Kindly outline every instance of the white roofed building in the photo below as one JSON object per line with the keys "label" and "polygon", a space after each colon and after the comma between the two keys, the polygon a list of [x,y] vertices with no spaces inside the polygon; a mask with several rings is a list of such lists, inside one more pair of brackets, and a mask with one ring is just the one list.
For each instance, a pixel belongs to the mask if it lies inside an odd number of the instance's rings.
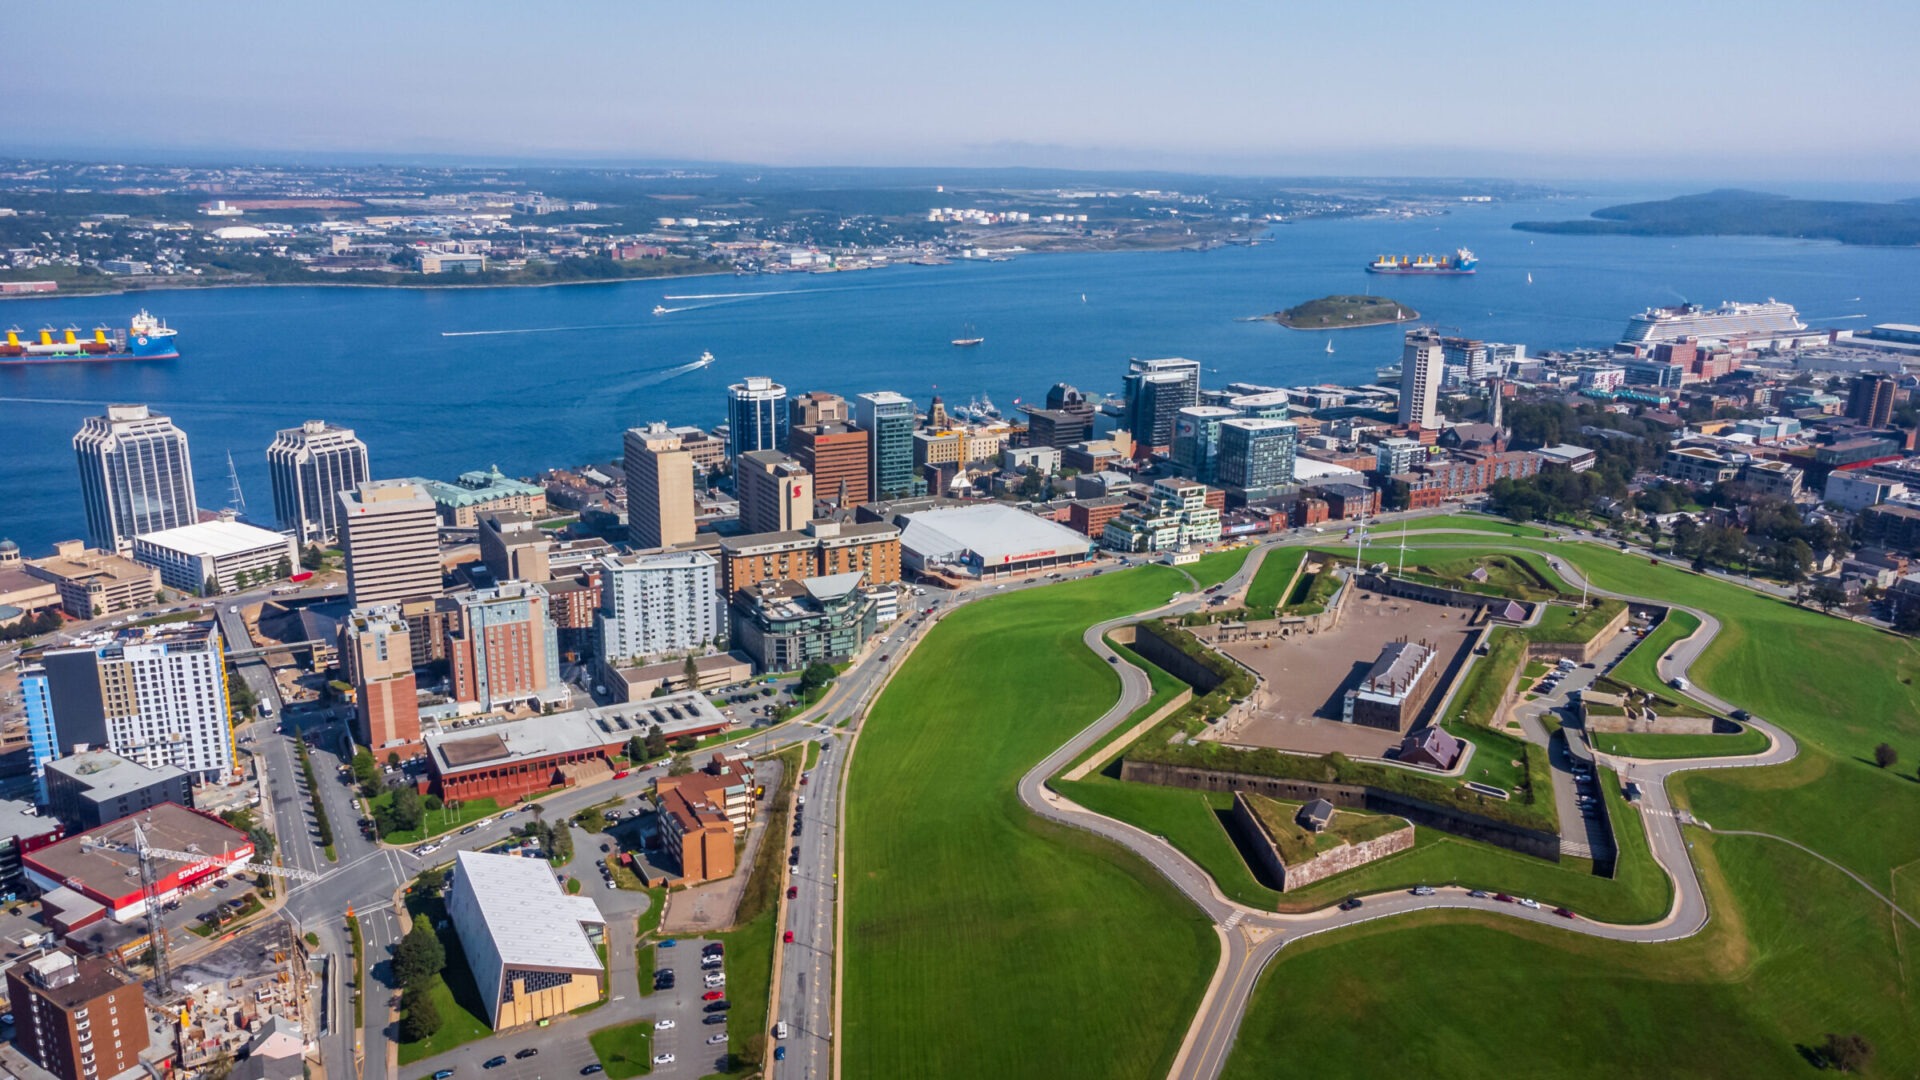
{"label": "white roofed building", "polygon": [[595,945],[604,938],[606,920],[590,897],[565,895],[545,860],[462,851],[458,853],[447,897],[447,909],[494,1029],[500,1030],[560,1015],[600,1000],[603,966]]}
{"label": "white roofed building", "polygon": [[939,508],[905,515],[901,541],[903,565],[914,572],[956,574],[975,577],[999,576],[1084,561],[1094,547],[1090,538],[1057,523],[1000,503],[970,506]]}
{"label": "white roofed building", "polygon": [[163,585],[184,592],[199,592],[209,579],[215,582],[220,592],[236,591],[240,574],[247,574],[250,582],[271,580],[296,569],[299,552],[292,536],[230,520],[216,520],[181,526],[134,537],[132,554],[135,561],[159,570]]}

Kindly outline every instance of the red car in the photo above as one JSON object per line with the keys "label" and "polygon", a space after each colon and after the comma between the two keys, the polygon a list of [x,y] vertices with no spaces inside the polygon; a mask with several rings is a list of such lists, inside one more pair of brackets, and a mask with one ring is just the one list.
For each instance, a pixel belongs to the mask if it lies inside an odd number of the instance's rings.
{"label": "red car", "polygon": [[724,998],[724,991],[714,990],[703,994],[702,1001],[716,1001]]}
{"label": "red car", "polygon": [[1570,920],[1576,918],[1575,914],[1570,909],[1563,907],[1554,908],[1554,914]]}
{"label": "red car", "polygon": [[784,932],[783,943],[794,943],[794,933],[791,929]]}
{"label": "red car", "polygon": [[1514,897],[1504,893],[1496,893],[1494,897],[1496,901],[1508,903],[1515,903]]}
{"label": "red car", "polygon": [[797,886],[789,886],[787,893],[787,899],[796,899],[798,894]]}
{"label": "red car", "polygon": [[806,774],[802,774],[799,781],[801,786],[806,786],[809,778]]}
{"label": "red car", "polygon": [[611,779],[618,780],[627,778],[630,774],[630,770],[622,770],[612,775]]}

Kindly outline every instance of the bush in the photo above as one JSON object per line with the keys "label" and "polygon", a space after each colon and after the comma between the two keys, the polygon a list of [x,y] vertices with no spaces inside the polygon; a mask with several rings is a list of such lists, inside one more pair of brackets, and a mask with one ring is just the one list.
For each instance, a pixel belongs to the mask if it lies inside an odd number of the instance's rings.
{"label": "bush", "polygon": [[442,1020],[428,990],[423,986],[409,986],[403,991],[401,1005],[404,1015],[400,1027],[403,1041],[416,1042],[430,1037],[439,1030]]}

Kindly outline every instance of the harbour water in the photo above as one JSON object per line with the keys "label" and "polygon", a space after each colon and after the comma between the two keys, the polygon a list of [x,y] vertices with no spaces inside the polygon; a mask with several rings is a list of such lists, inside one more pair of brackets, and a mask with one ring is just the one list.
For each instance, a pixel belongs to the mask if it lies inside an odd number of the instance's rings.
{"label": "harbour water", "polygon": [[[986,393],[1010,415],[1016,399],[1037,400],[1056,379],[1110,394],[1131,356],[1189,356],[1204,363],[1206,384],[1247,381],[1278,385],[1370,379],[1376,367],[1397,362],[1402,327],[1384,326],[1327,336],[1242,320],[1324,294],[1373,291],[1401,300],[1447,331],[1539,348],[1610,345],[1633,313],[1654,304],[1776,298],[1797,305],[1809,324],[1858,327],[1920,316],[1920,251],[1753,238],[1650,238],[1529,235],[1508,228],[1513,220],[1573,217],[1620,198],[1464,206],[1440,218],[1314,221],[1275,229],[1272,243],[1207,251],[1029,255],[1008,262],[898,268],[843,274],[700,278],[525,289],[234,288],[0,303],[0,327],[120,325],[143,304],[180,329],[180,361],[0,368],[0,527],[32,556],[85,531],[70,440],[81,421],[109,402],[144,402],[173,417],[190,437],[202,507],[227,505],[226,454],[233,454],[252,520],[273,524],[264,452],[275,430],[314,417],[355,428],[368,444],[375,475],[447,478],[495,463],[511,475],[618,455],[622,429],[654,419],[711,425],[721,421],[724,386],[746,375],[769,375],[794,391],[894,389],[924,402],[936,390],[952,404]],[[1446,253],[1464,245],[1481,259],[1473,277],[1371,277],[1363,266],[1380,253]],[[948,344],[970,324],[986,341],[966,350]],[[708,349],[716,364],[684,370]]]}

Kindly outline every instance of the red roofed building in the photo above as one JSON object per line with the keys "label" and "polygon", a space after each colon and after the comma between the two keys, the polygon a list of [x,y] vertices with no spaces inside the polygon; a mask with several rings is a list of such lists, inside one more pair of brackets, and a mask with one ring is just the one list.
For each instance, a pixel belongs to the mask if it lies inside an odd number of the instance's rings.
{"label": "red roofed building", "polygon": [[[26,878],[45,893],[65,887],[103,906],[106,916],[120,923],[145,915],[137,858],[132,852],[135,822],[141,826],[150,847],[198,855],[190,862],[157,855],[155,897],[161,904],[216,878],[235,874],[253,857],[254,849],[246,835],[212,816],[171,803],[164,803],[21,856]],[[95,845],[129,848],[125,851]]]}

